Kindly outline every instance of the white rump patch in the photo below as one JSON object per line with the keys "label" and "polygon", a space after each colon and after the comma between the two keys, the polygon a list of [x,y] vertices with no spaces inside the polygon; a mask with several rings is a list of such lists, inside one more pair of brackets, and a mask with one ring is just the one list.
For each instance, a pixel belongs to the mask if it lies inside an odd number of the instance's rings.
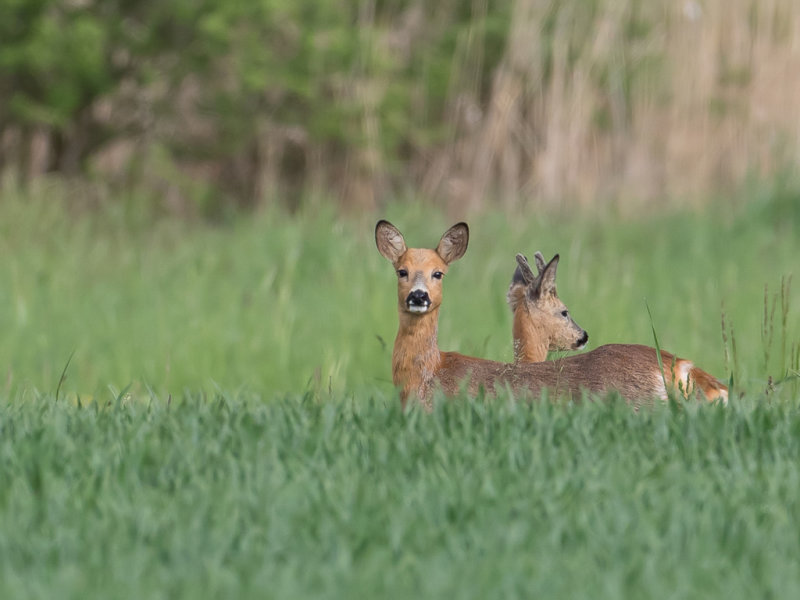
{"label": "white rump patch", "polygon": [[677,366],[677,374],[681,383],[682,389],[682,393],[686,396],[694,390],[690,390],[691,383],[689,378],[691,370],[694,366],[692,362],[684,360],[679,362]]}
{"label": "white rump patch", "polygon": [[677,385],[673,391],[680,394],[684,397],[688,397],[693,390],[691,387],[692,383],[689,378],[691,370],[694,366],[692,362],[687,360],[680,360],[675,364],[663,363],[664,375],[666,378],[666,385],[661,373],[656,371],[655,377],[657,381],[656,387],[656,391],[659,397],[663,400],[668,400],[668,395],[667,386],[671,387],[675,382]]}
{"label": "white rump patch", "polygon": [[[660,399],[664,401],[668,400],[667,390],[665,385],[664,378],[661,373],[658,369],[654,374],[654,387],[655,393]],[[665,369],[667,368],[665,364]]]}

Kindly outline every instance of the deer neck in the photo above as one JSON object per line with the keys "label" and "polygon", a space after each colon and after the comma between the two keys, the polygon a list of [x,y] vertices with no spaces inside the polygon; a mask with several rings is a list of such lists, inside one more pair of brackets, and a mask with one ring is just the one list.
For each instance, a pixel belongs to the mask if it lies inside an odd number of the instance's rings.
{"label": "deer neck", "polygon": [[404,405],[408,397],[416,397],[424,402],[428,401],[432,392],[435,376],[441,364],[441,353],[438,347],[437,337],[438,331],[438,307],[425,315],[412,315],[401,310],[399,317],[399,327],[393,350],[393,383],[401,388],[401,399]]}
{"label": "deer neck", "polygon": [[514,355],[515,362],[541,362],[546,360],[549,346],[549,339],[544,328],[531,317],[528,307],[522,302],[515,310],[513,323]]}

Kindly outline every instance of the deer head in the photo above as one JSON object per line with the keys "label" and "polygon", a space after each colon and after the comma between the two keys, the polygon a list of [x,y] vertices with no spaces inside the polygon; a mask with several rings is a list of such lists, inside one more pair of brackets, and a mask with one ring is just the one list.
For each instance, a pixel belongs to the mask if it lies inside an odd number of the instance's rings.
{"label": "deer head", "polygon": [[398,278],[398,307],[401,313],[421,315],[435,311],[440,306],[442,299],[442,280],[448,269],[448,265],[463,256],[467,249],[469,234],[467,223],[458,223],[445,232],[435,250],[418,248],[407,248],[403,235],[388,221],[382,220],[377,223],[375,233],[378,251],[393,264]]}
{"label": "deer head", "polygon": [[588,341],[588,334],[572,318],[567,307],[557,295],[556,278],[559,255],[555,255],[549,263],[545,263],[542,253],[536,252],[535,257],[538,274],[534,274],[525,256],[521,254],[515,255],[518,265],[514,273],[507,298],[510,307],[514,315],[514,327],[515,359],[530,362],[545,360],[547,351],[572,350],[582,349]]}

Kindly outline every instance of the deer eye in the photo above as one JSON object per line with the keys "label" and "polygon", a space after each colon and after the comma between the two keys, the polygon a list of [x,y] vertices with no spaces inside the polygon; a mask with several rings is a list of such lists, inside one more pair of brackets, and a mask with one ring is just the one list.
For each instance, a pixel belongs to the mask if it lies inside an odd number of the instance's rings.
{"label": "deer eye", "polygon": [[397,270],[397,275],[402,278],[404,278],[408,276],[408,272],[406,269],[402,269],[402,268]]}
{"label": "deer eye", "polygon": [[435,279],[440,280],[442,279],[444,274],[440,271],[437,271],[433,272],[432,277]]}
{"label": "deer eye", "polygon": [[564,309],[561,313],[562,316],[566,318],[567,316],[568,318],[568,310]]}

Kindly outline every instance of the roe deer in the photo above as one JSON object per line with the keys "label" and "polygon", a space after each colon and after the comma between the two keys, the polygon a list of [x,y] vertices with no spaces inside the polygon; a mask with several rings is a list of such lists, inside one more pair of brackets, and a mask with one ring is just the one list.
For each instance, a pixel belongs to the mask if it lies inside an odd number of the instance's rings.
{"label": "roe deer", "polygon": [[517,255],[518,266],[514,272],[507,296],[507,301],[514,316],[512,327],[515,362],[541,362],[547,358],[548,351],[571,350],[583,349],[588,341],[588,333],[573,320],[566,306],[558,297],[555,278],[560,255],[555,255],[549,264],[545,264],[543,256],[536,251],[535,258],[539,274],[535,277],[526,259],[521,253]]}
{"label": "roe deer", "polygon": [[461,355],[440,352],[437,338],[439,309],[442,298],[442,280],[449,264],[463,256],[468,246],[469,230],[466,223],[458,223],[445,232],[435,250],[414,248],[408,249],[401,233],[389,221],[381,220],[376,224],[375,235],[378,251],[393,264],[398,278],[398,302],[399,326],[393,349],[392,360],[393,383],[401,389],[401,401],[404,405],[411,396],[428,405],[435,384],[438,380],[447,391],[454,392],[458,390],[447,382],[441,382],[440,373],[443,364],[451,360],[461,360]]}
{"label": "roe deer", "polygon": [[[513,275],[507,296],[507,300],[513,314],[513,331],[515,361],[526,363],[545,361],[548,350],[580,349],[585,344],[588,337],[572,319],[566,307],[558,297],[555,282],[559,254],[546,264],[541,253],[536,252],[535,257],[538,272],[535,276],[526,258],[518,253],[516,257],[518,265]],[[620,355],[622,361],[638,363],[651,376],[643,377],[644,373],[636,373],[639,397],[667,397],[667,390],[664,384],[665,377],[668,387],[687,396],[695,391],[701,391],[708,401],[720,399],[723,403],[727,403],[728,395],[727,387],[711,375],[693,365],[691,361],[679,358],[661,349],[661,360],[664,372],[662,377],[655,348],[641,345],[613,344],[602,346],[584,355],[589,362],[599,353],[615,352]],[[620,389],[622,380],[614,382],[612,377],[613,388]],[[619,371],[619,378],[630,377],[630,373]],[[566,359],[555,359],[557,364]]]}
{"label": "roe deer", "polygon": [[584,393],[601,394],[614,390],[635,405],[660,397],[666,398],[666,389],[661,375],[652,371],[652,357],[625,351],[625,346],[606,346],[591,352],[554,361],[534,363],[503,363],[467,356],[454,352],[440,352],[437,338],[439,310],[442,300],[442,281],[449,264],[461,257],[467,249],[469,232],[466,223],[455,224],[444,234],[435,250],[408,248],[401,233],[387,221],[380,220],[375,227],[376,247],[394,266],[398,279],[398,304],[399,324],[392,357],[393,382],[400,390],[401,403],[405,406],[409,399],[417,399],[429,410],[434,390],[438,387],[447,395],[455,395],[463,386],[471,396],[483,390],[492,395],[497,388],[509,387],[518,395],[540,397],[546,389],[552,396],[581,398]]}

